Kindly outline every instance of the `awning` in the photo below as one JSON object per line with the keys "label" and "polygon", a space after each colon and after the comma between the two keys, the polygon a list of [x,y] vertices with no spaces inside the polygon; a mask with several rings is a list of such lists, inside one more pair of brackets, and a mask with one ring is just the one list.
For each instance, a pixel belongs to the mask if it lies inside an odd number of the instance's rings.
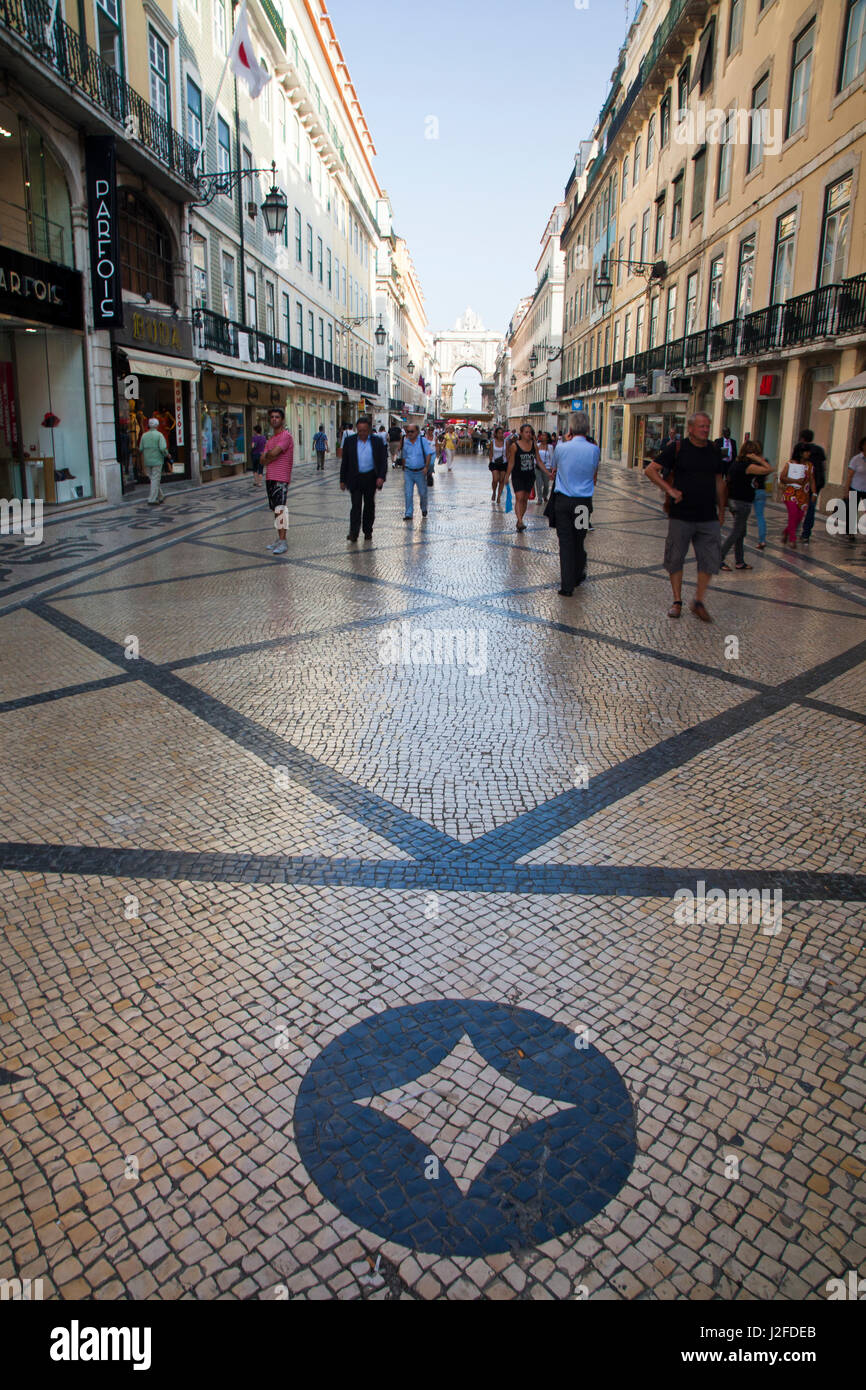
{"label": "awning", "polygon": [[186,381],[196,380],[200,375],[200,368],[198,364],[188,359],[178,358],[152,353],[137,354],[124,348],[129,364],[130,373],[173,380]]}
{"label": "awning", "polygon": [[[345,394],[337,384],[292,373],[283,368],[277,371],[257,368],[255,364],[234,363],[231,367],[208,360],[202,364],[203,369],[217,376],[277,386],[285,390],[292,389],[305,389],[318,394],[326,393],[338,396]],[[202,369],[196,368],[196,376]]]}
{"label": "awning", "polygon": [[866,406],[866,372],[863,372],[832,388],[820,406],[820,410],[844,410],[855,409]]}

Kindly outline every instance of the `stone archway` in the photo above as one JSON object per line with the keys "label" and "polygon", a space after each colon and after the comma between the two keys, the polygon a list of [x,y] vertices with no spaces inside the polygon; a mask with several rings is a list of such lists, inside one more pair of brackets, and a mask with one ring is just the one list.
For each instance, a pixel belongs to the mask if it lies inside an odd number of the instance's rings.
{"label": "stone archway", "polygon": [[436,357],[440,372],[442,411],[447,414],[453,411],[454,375],[463,367],[473,368],[481,373],[482,413],[494,414],[495,382],[494,378],[497,351],[502,339],[502,334],[485,329],[481,319],[471,308],[467,308],[463,315],[458,318],[453,328],[436,334],[434,338]]}

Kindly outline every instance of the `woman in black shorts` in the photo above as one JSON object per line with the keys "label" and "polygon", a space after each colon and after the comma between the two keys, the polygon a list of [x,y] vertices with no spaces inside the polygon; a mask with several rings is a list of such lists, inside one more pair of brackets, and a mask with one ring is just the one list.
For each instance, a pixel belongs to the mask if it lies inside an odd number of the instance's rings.
{"label": "woman in black shorts", "polygon": [[489,468],[492,484],[491,501],[500,502],[505,481],[506,459],[504,432],[503,427],[497,427],[488,446],[489,460]]}
{"label": "woman in black shorts", "polygon": [[525,421],[520,427],[518,435],[511,440],[508,447],[508,465],[506,475],[506,482],[510,481],[514,490],[516,524],[516,531],[521,532],[526,530],[523,520],[530,495],[535,484],[536,467],[541,471],[551,477],[540,456],[533,426]]}

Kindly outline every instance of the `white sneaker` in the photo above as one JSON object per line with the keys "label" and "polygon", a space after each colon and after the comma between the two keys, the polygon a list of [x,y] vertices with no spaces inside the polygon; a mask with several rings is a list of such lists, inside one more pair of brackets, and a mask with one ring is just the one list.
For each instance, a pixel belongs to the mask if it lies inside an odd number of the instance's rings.
{"label": "white sneaker", "polygon": [[274,555],[286,553],[288,548],[286,541],[278,541],[277,544],[270,548]]}

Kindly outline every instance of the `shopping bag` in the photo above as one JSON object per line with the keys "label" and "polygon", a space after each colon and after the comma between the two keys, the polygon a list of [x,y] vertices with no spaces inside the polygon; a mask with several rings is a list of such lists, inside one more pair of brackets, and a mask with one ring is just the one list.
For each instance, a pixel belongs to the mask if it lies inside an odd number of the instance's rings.
{"label": "shopping bag", "polygon": [[508,513],[513,510],[513,501],[510,483],[506,484],[506,491],[505,512]]}

